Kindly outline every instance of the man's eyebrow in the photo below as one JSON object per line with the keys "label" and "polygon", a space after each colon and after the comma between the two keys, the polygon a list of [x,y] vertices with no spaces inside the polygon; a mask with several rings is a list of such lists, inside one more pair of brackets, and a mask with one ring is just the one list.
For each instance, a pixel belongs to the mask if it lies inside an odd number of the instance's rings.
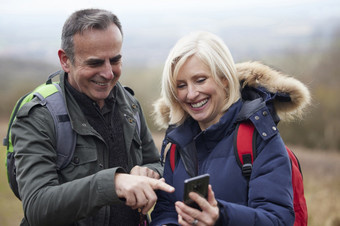
{"label": "man's eyebrow", "polygon": [[122,57],[122,55],[120,54],[116,56],[111,58],[110,59],[111,62],[115,62],[119,61]]}
{"label": "man's eyebrow", "polygon": [[[86,62],[83,62],[87,65],[95,65],[102,64],[106,61],[103,59],[95,58],[91,58],[84,61]],[[120,54],[118,55],[113,57],[108,60],[111,62],[118,62],[122,57],[122,55]]]}
{"label": "man's eyebrow", "polygon": [[91,59],[87,59],[85,62],[85,64],[90,65],[104,63],[104,60],[100,59],[93,58]]}

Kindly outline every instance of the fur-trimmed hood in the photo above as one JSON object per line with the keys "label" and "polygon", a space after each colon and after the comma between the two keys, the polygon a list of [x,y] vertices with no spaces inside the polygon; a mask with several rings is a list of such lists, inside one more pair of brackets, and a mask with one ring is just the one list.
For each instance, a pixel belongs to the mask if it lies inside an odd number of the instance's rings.
{"label": "fur-trimmed hood", "polygon": [[[259,62],[245,62],[236,64],[237,73],[243,89],[243,87],[247,86],[255,88],[263,88],[268,92],[274,94],[283,94],[290,97],[289,100],[282,101],[278,98],[273,99],[276,112],[283,121],[291,120],[297,118],[302,118],[303,113],[306,108],[311,102],[311,98],[309,90],[303,83],[296,79],[271,68],[270,67]],[[155,109],[155,122],[163,128],[167,128],[170,120],[169,117],[170,110],[165,100],[162,97],[156,101],[154,105]]]}

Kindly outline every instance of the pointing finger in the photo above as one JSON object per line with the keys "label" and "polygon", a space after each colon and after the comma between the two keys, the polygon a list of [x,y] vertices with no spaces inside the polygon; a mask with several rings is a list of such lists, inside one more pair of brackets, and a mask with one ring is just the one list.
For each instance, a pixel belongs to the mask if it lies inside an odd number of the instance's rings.
{"label": "pointing finger", "polygon": [[151,187],[155,190],[161,190],[166,192],[171,193],[175,191],[175,188],[169,185],[163,181],[162,180],[150,179],[150,183]]}

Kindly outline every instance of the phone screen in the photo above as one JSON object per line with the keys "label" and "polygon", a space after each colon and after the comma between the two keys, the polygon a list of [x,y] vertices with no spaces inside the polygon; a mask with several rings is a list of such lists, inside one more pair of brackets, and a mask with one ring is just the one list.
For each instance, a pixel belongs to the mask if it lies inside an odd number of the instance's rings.
{"label": "phone screen", "polygon": [[183,199],[185,204],[194,208],[199,209],[201,209],[200,208],[197,203],[190,199],[188,194],[191,192],[195,192],[207,199],[208,191],[209,179],[210,175],[208,174],[204,174],[192,178],[186,179],[184,182],[184,197]]}

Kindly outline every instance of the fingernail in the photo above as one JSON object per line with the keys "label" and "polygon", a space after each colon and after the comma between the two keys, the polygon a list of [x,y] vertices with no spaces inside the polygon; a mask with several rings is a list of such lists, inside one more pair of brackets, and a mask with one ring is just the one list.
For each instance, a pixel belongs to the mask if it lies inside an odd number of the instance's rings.
{"label": "fingernail", "polygon": [[179,201],[178,201],[174,204],[179,207],[183,206],[183,203]]}

